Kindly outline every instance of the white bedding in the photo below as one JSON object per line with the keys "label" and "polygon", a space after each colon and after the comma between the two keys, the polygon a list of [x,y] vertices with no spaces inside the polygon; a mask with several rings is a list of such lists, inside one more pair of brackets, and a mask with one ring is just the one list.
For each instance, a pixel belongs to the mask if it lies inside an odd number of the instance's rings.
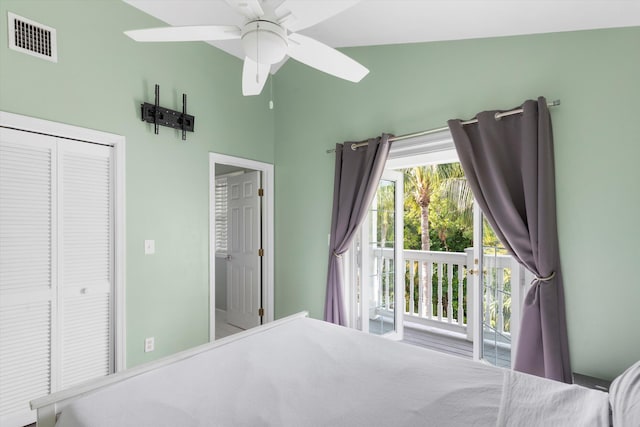
{"label": "white bedding", "polygon": [[600,391],[588,389],[519,373],[505,370],[504,375],[504,384],[498,422],[498,426],[547,426],[551,427],[586,426],[609,426],[609,406],[603,399],[608,401],[608,395]]}
{"label": "white bedding", "polygon": [[380,338],[312,319],[300,318],[160,369],[143,374],[80,398],[64,409],[56,425],[60,427],[167,426],[432,426],[575,426],[609,426],[607,394],[574,386],[570,386],[496,368],[479,363]]}

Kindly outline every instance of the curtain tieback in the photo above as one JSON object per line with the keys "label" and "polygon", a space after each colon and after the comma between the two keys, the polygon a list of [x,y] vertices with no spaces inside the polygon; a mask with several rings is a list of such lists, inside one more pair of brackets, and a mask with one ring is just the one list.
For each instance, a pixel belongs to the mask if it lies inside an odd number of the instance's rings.
{"label": "curtain tieback", "polygon": [[533,285],[537,283],[550,281],[550,280],[554,278],[556,274],[554,270],[550,275],[546,277],[542,277],[536,276],[534,278],[531,282],[531,285]]}
{"label": "curtain tieback", "polygon": [[339,254],[334,251],[333,254],[334,256],[338,258],[342,258],[342,254]]}

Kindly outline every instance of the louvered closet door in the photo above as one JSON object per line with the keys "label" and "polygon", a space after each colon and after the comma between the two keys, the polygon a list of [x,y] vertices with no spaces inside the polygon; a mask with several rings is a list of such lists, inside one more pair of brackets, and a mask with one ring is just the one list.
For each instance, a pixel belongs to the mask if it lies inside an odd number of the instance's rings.
{"label": "louvered closet door", "polygon": [[112,148],[8,129],[0,127],[0,427],[22,426],[35,420],[28,401],[87,380],[114,372],[113,317],[113,249]]}
{"label": "louvered closet door", "polygon": [[23,425],[32,421],[32,415],[28,405],[29,400],[45,395],[51,391],[56,379],[51,369],[52,344],[55,340],[55,317],[51,317],[56,310],[56,251],[53,243],[56,235],[56,195],[54,182],[56,177],[55,140],[44,136],[0,128],[0,426]]}
{"label": "louvered closet door", "polygon": [[58,183],[61,219],[59,232],[60,264],[59,278],[60,296],[59,302],[60,338],[60,388],[64,389],[77,383],[113,372],[113,307],[112,300],[113,276],[112,173],[111,148],[87,143],[66,143],[59,145],[58,157],[60,167]]}

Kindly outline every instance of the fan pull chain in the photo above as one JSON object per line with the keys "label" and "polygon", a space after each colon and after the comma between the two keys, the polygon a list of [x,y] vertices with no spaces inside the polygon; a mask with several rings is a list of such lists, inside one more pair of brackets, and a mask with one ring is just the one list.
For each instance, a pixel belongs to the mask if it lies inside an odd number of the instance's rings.
{"label": "fan pull chain", "polygon": [[270,81],[270,94],[269,109],[272,110],[274,109],[273,94],[273,78],[271,78]]}

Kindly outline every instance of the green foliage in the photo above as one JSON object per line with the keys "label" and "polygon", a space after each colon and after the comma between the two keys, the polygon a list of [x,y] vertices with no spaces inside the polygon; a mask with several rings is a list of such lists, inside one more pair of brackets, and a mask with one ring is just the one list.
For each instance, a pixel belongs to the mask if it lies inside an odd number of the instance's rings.
{"label": "green foliage", "polygon": [[[511,308],[511,269],[506,269],[502,270],[503,278],[502,290],[499,286],[496,275],[498,271],[494,268],[489,270],[489,273],[485,271],[484,278],[486,286],[484,288],[484,300],[487,305],[489,313],[489,325],[500,332],[510,332]],[[501,314],[503,325],[499,329],[498,318]],[[500,304],[502,307],[500,311]]]}
{"label": "green foliage", "polygon": [[422,249],[421,234],[422,230],[420,222],[422,209],[428,209],[429,249],[437,251],[461,251],[472,245],[473,230],[472,217],[472,203],[473,199],[460,164],[456,163],[416,167],[404,170],[405,183],[404,200],[404,249]]}
{"label": "green foliage", "polygon": [[507,252],[498,238],[493,229],[487,220],[483,217],[483,245],[485,249],[485,253],[506,254]]}
{"label": "green foliage", "polygon": [[[404,171],[404,249],[420,250],[424,246],[421,223],[424,211],[428,212],[428,248],[433,251],[462,252],[473,245],[473,198],[460,164],[454,163],[411,168]],[[439,302],[442,306],[442,316],[447,318],[449,309],[448,304],[451,300],[451,316],[455,320],[466,324],[467,276],[463,275],[462,291],[463,319],[458,319],[459,296],[458,291],[458,265],[443,265],[441,273],[442,281],[442,294],[438,296],[438,273],[435,267],[427,274],[427,284],[419,283],[420,269],[428,268],[415,260],[413,264],[413,278],[408,263],[405,272],[405,296],[404,307],[407,312],[420,313],[419,288],[424,285],[431,290],[431,297],[423,309],[437,317]],[[488,267],[484,270],[486,286],[484,290],[490,325],[495,328],[502,316],[505,331],[510,331],[511,289],[511,275],[509,270],[501,271],[503,286],[501,290],[497,289],[497,269]],[[394,233],[394,186],[382,181],[376,196],[376,238],[378,247],[389,247],[393,245]],[[483,245],[486,258],[507,253],[485,218],[483,225]],[[390,304],[394,299],[392,283],[393,271],[392,262],[382,266],[382,292],[389,292]],[[449,268],[453,268],[451,291],[449,295],[447,281]]]}
{"label": "green foliage", "polygon": [[429,211],[430,234],[431,240],[431,250],[437,251],[458,252],[462,252],[466,248],[471,246],[473,234],[473,226],[458,208],[454,201],[453,201],[440,191],[433,195]]}
{"label": "green foliage", "polygon": [[432,242],[431,247],[431,251],[456,252],[462,252],[467,248],[472,247],[472,233],[468,233],[467,231],[460,229],[454,229],[447,233],[446,241],[447,245],[445,246],[441,240],[435,240],[439,237],[436,230],[431,231]]}
{"label": "green foliage", "polygon": [[[433,251],[463,252],[465,248],[472,247],[473,229],[473,198],[460,164],[447,164],[418,167],[405,170],[404,215],[404,248],[420,250],[423,246],[421,239],[421,219],[423,210],[428,210],[428,248]],[[463,319],[458,319],[458,266],[443,266],[442,275],[445,281],[448,274],[447,268],[453,268],[452,287],[452,294],[449,295],[448,288],[444,282],[441,298],[438,294],[438,282],[437,271],[432,271],[426,286],[431,288],[431,297],[426,309],[437,316],[438,311],[438,302],[442,302],[443,316],[448,317],[448,302],[451,301],[453,318],[466,324],[466,299],[467,279],[463,277]],[[405,310],[409,310],[411,302],[410,297],[412,287],[414,298],[412,312],[418,313],[420,302],[418,298],[420,285],[418,275],[422,265],[416,261],[414,265],[414,277],[410,277],[409,268],[405,274]]]}
{"label": "green foliage", "polygon": [[[427,229],[428,235],[427,245],[431,251],[462,252],[473,245],[473,198],[460,164],[454,163],[413,168],[404,171],[404,249],[421,250],[424,246],[421,222],[428,217]],[[421,310],[419,298],[421,286],[430,289],[430,297],[423,308],[425,314],[438,315],[438,308],[441,303],[443,319],[449,316],[449,302],[451,302],[451,317],[462,324],[467,322],[467,275],[462,274],[462,319],[459,319],[459,284],[458,265],[441,265],[442,291],[438,296],[438,272],[435,264],[423,264],[417,261],[408,261],[405,271],[405,300],[403,304],[405,311],[418,314]],[[484,269],[484,295],[489,325],[494,328],[502,329],[497,332],[510,331],[511,303],[511,273],[509,269],[499,270],[491,267],[489,262]],[[375,201],[375,231],[376,247],[393,247],[394,237],[394,218],[395,186],[383,180],[378,188]],[[483,225],[483,242],[485,258],[490,260],[492,256],[505,255],[506,251],[485,218]],[[380,266],[382,296],[388,295],[390,307],[396,303],[392,284],[394,275],[393,260],[388,260]],[[419,282],[420,270],[431,267],[429,271],[425,270],[426,284]],[[448,269],[452,269],[452,285],[450,294],[447,282],[449,275]],[[503,284],[499,289],[497,273],[503,275],[500,279]],[[379,301],[382,306],[387,308],[386,301]],[[410,263],[413,263],[413,278],[411,272]]]}
{"label": "green foliage", "polygon": [[394,185],[390,183],[381,182],[376,194],[376,206],[377,234],[376,238],[382,248],[383,247],[392,246],[395,238],[394,215],[395,196]]}
{"label": "green foliage", "polygon": [[[404,248],[417,250],[421,249],[421,228],[420,224],[421,214],[421,207],[418,201],[419,195],[418,189],[430,188],[428,209],[430,246],[430,250],[437,251],[460,252],[473,245],[473,197],[460,164],[455,163],[432,166],[404,169]],[[483,246],[493,248],[502,248],[502,245],[491,227],[485,219],[483,223]],[[429,183],[418,184],[418,179],[431,179]],[[506,254],[503,248],[499,253]],[[425,172],[425,168],[429,168],[429,172]]]}
{"label": "green foliage", "polygon": [[404,216],[404,249],[413,249],[418,250],[421,248],[420,229],[420,209],[413,197],[407,197],[406,182],[405,180]]}

